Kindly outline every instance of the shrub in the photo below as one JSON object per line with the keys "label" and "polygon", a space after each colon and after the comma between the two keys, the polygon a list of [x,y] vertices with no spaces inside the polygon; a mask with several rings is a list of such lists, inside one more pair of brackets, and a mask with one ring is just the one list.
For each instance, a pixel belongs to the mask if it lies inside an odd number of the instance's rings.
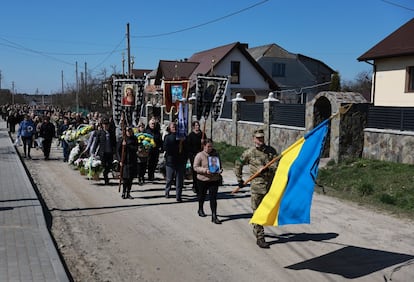
{"label": "shrub", "polygon": [[384,193],[380,195],[380,201],[385,204],[394,205],[396,204],[396,200],[394,196]]}
{"label": "shrub", "polygon": [[219,152],[222,163],[226,166],[233,166],[235,161],[243,152],[246,148],[238,146],[233,146],[223,142],[215,142],[214,144],[214,148]]}
{"label": "shrub", "polygon": [[360,195],[363,196],[368,196],[373,194],[374,190],[373,185],[370,183],[361,183],[363,184],[359,185],[357,189]]}

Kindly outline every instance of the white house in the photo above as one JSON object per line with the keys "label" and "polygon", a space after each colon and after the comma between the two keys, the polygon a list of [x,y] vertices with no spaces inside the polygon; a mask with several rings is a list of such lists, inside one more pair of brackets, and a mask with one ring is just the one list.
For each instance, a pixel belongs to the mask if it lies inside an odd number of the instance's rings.
{"label": "white house", "polygon": [[371,99],[375,106],[408,107],[414,107],[414,18],[413,18],[388,36],[358,58],[358,61],[364,61],[373,65],[373,73]]}

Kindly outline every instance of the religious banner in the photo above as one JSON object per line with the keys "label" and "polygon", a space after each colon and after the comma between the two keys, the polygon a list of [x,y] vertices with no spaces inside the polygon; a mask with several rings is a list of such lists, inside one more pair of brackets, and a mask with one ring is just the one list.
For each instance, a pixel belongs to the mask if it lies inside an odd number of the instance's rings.
{"label": "religious banner", "polygon": [[115,123],[118,127],[121,119],[121,114],[124,113],[126,122],[128,126],[136,126],[141,116],[142,107],[144,104],[144,89],[145,79],[126,78],[113,76],[112,81],[112,97],[113,117]]}
{"label": "religious banner", "polygon": [[180,101],[188,99],[187,98],[189,87],[189,81],[187,80],[177,80],[175,81],[164,81],[164,97],[165,111],[169,114],[174,107],[177,112]]}
{"label": "religious banner", "polygon": [[209,118],[210,111],[215,122],[221,114],[226,91],[228,84],[228,77],[212,76],[197,76],[196,92],[197,98],[197,102],[196,109],[197,119],[200,120],[202,116],[205,119]]}
{"label": "religious banner", "polygon": [[185,139],[187,135],[188,113],[188,104],[184,103],[186,102],[180,102],[178,108],[178,120],[176,138],[179,139]]}

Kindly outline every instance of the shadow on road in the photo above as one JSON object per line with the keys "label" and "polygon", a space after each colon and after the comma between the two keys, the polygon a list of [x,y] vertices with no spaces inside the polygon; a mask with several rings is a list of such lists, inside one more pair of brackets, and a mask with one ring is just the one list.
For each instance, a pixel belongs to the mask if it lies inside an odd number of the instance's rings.
{"label": "shadow on road", "polygon": [[277,244],[290,242],[311,241],[324,241],[336,238],[339,235],[336,233],[313,233],[315,234],[309,233],[284,233],[286,234],[274,235],[266,234],[266,237],[272,238],[276,238],[278,240],[269,241],[270,244]]}
{"label": "shadow on road", "polygon": [[389,267],[398,264],[414,259],[413,255],[404,254],[370,249],[352,246],[347,246],[330,253],[314,258],[292,265],[285,267],[294,270],[301,270],[306,269],[339,275],[345,278],[353,279],[368,275],[375,272]]}

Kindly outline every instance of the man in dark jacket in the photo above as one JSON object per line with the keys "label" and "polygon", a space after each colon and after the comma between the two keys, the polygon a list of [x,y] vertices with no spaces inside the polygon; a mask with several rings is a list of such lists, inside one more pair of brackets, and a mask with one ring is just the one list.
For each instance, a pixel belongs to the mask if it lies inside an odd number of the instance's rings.
{"label": "man in dark jacket", "polygon": [[42,146],[45,159],[45,160],[49,160],[50,153],[52,141],[55,136],[56,132],[55,131],[55,126],[50,121],[50,117],[45,115],[42,125],[41,125],[39,134],[43,139]]}
{"label": "man in dark jacket", "polygon": [[96,132],[96,141],[92,150],[93,154],[97,155],[101,161],[104,169],[103,173],[105,185],[109,185],[109,179],[108,175],[112,167],[113,159],[113,155],[116,149],[116,138],[115,131],[110,129],[109,119],[103,117],[102,122],[102,128]]}
{"label": "man in dark jacket", "polygon": [[174,122],[170,122],[168,129],[168,135],[164,138],[163,148],[165,152],[166,166],[166,176],[165,197],[169,199],[169,193],[175,177],[176,189],[176,198],[177,202],[181,202],[182,200],[181,196],[184,183],[184,177],[186,165],[188,154],[187,148],[188,146],[185,139],[177,139],[177,126]]}

